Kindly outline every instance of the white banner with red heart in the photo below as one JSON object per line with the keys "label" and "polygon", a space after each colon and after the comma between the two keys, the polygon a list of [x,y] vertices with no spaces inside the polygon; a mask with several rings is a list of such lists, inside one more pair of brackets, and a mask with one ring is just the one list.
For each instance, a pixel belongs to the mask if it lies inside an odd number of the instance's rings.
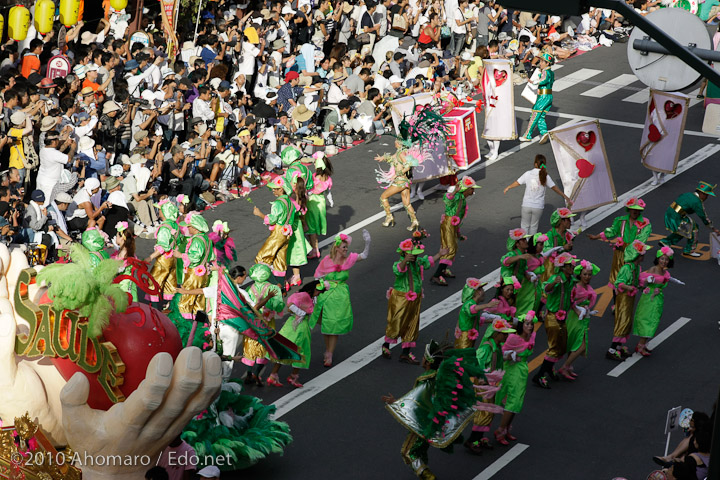
{"label": "white banner with red heart", "polygon": [[573,200],[572,212],[580,212],[618,201],[610,167],[605,150],[602,134],[597,120],[590,120],[577,123],[567,127],[561,126],[549,132],[551,144],[565,194]]}
{"label": "white banner with red heart", "polygon": [[482,137],[488,140],[512,140],[517,138],[516,121],[514,107],[514,98],[512,76],[512,64],[510,60],[502,59],[483,60],[484,71],[483,78],[483,86],[485,109],[485,119]]}
{"label": "white banner with red heart", "polygon": [[690,98],[690,97],[681,93],[671,93],[651,89],[646,119],[640,146],[640,153],[642,164],[650,170],[665,173],[675,173],[679,159],[680,151]]}

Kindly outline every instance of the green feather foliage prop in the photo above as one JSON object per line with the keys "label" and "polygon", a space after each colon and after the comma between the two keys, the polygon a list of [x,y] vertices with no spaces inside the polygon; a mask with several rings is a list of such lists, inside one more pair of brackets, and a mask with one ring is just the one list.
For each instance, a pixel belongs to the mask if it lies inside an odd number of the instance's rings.
{"label": "green feather foliage prop", "polygon": [[397,137],[405,147],[409,147],[414,144],[421,144],[425,147],[443,142],[444,143],[449,132],[449,126],[447,120],[433,106],[428,104],[421,107],[416,107],[413,114],[408,118],[407,113],[398,126],[399,135]]}
{"label": "green feather foliage prop", "polygon": [[56,307],[62,309],[77,310],[80,315],[88,318],[88,331],[90,336],[95,337],[99,336],[108,324],[110,316],[115,312],[124,313],[128,306],[128,296],[117,284],[113,284],[113,280],[122,266],[122,262],[116,260],[106,259],[101,261],[94,269],[91,264],[89,251],[81,245],[76,244],[71,247],[70,257],[73,262],[65,264],[53,264],[46,267],[37,274],[37,282],[45,282],[48,286],[48,296]]}

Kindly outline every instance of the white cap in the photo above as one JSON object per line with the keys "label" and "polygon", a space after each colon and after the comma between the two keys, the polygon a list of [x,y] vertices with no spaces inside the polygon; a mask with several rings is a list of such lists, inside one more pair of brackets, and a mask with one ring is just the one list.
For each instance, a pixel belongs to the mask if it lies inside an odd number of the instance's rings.
{"label": "white cap", "polygon": [[471,61],[473,57],[471,52],[465,51],[464,51],[461,56],[461,59],[464,61]]}
{"label": "white cap", "polygon": [[141,98],[147,101],[152,103],[156,99],[155,94],[156,93],[149,89],[145,89],[141,94]]}
{"label": "white cap", "polygon": [[201,477],[206,478],[210,478],[219,477],[221,473],[219,468],[216,466],[207,466],[200,470],[197,474]]}
{"label": "white cap", "polygon": [[289,14],[293,14],[293,15],[297,13],[291,6],[287,5],[286,5],[282,8],[281,13],[281,15]]}
{"label": "white cap", "polygon": [[389,79],[390,84],[395,83],[402,83],[403,81],[400,77],[396,75],[392,75]]}

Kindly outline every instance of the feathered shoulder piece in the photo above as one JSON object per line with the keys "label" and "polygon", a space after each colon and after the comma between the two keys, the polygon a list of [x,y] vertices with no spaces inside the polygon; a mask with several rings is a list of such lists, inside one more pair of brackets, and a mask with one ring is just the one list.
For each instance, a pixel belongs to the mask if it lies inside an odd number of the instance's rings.
{"label": "feathered shoulder piece", "polygon": [[58,308],[78,311],[81,316],[88,318],[89,327],[88,332],[94,338],[101,334],[104,327],[108,325],[110,316],[117,312],[121,313],[126,310],[129,302],[128,296],[117,284],[113,284],[113,280],[122,266],[122,261],[108,259],[100,261],[98,265],[93,268],[91,264],[90,253],[84,246],[74,244],[70,253],[71,263],[50,265],[41,270],[37,276],[38,282],[45,282],[48,286],[48,296]]}
{"label": "feathered shoulder piece", "polygon": [[437,371],[435,386],[435,393],[432,401],[433,407],[429,414],[427,425],[423,432],[424,438],[430,438],[445,425],[449,417],[454,416],[476,404],[476,396],[471,377],[484,378],[484,373],[475,360],[476,353],[474,349],[462,349],[460,350],[450,350],[444,353],[446,357],[442,362]]}

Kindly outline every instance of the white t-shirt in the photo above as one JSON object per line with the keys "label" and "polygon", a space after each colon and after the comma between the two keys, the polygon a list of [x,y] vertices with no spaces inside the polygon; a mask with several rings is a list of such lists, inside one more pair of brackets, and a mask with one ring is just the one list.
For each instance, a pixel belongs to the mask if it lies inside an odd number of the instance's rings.
{"label": "white t-shirt", "polygon": [[457,21],[461,22],[466,20],[465,16],[459,7],[454,10],[453,19],[450,23],[451,31],[456,34],[464,34],[467,32],[466,25],[458,26]]}
{"label": "white t-shirt", "polygon": [[85,188],[81,188],[75,195],[73,198],[73,203],[77,206],[72,213],[68,219],[81,218],[86,218],[87,214],[86,210],[81,205],[85,203],[91,202],[91,198],[89,194]]}
{"label": "white t-shirt", "polygon": [[540,182],[539,176],[540,168],[535,168],[526,172],[516,181],[521,185],[526,185],[522,206],[532,208],[544,208],[545,202],[545,195],[546,187],[551,188],[555,186],[555,184],[548,174],[546,180],[546,184],[544,187]]}
{"label": "white t-shirt", "polygon": [[237,65],[237,72],[245,75],[250,76],[254,74],[255,70],[255,64],[256,58],[260,51],[258,47],[251,43],[247,42],[243,42],[242,47],[242,62]]}
{"label": "white t-shirt", "polygon": [[68,155],[61,153],[58,149],[45,147],[40,149],[39,155],[40,165],[38,170],[37,183],[50,186],[50,188],[60,181],[62,172],[65,166],[68,162]]}

